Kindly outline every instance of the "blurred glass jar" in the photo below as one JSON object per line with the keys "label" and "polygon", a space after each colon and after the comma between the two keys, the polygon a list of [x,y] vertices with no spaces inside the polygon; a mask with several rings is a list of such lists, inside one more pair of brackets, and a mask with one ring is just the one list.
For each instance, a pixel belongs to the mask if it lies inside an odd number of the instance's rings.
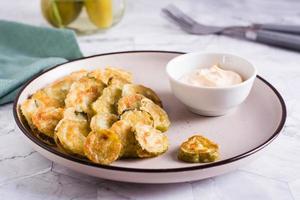
{"label": "blurred glass jar", "polygon": [[74,30],[80,33],[89,33],[110,28],[111,27],[119,22],[123,16],[125,9],[125,0],[41,0],[41,7],[44,18],[53,26],[59,28],[69,28]]}

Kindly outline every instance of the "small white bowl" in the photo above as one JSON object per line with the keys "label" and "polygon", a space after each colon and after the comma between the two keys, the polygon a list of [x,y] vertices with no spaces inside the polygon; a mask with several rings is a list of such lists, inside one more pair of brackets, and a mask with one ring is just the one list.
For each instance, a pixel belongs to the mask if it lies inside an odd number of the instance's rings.
{"label": "small white bowl", "polygon": [[[174,94],[181,102],[187,106],[189,110],[195,113],[206,116],[221,116],[231,111],[244,101],[249,94],[256,76],[256,68],[249,62],[245,59],[235,55],[219,53],[197,53],[189,53],[177,57],[168,62],[166,69],[172,90]],[[183,75],[196,68],[208,68],[218,63],[223,69],[237,72],[243,79],[242,83],[226,87],[202,87],[190,85],[179,80]]]}

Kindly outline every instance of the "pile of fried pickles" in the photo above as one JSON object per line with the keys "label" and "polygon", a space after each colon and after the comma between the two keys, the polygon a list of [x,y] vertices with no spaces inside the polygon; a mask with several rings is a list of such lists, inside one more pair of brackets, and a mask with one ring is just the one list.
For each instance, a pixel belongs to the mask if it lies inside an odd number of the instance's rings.
{"label": "pile of fried pickles", "polygon": [[52,83],[44,88],[39,90],[21,104],[21,110],[22,113],[33,133],[40,139],[49,144],[56,145],[62,151],[66,153],[81,157],[85,157],[95,163],[107,165],[120,158],[145,158],[157,156],[167,151],[168,147],[168,140],[167,136],[164,132],[168,130],[170,123],[167,113],[163,110],[161,101],[157,95],[153,90],[142,85],[133,84],[132,74],[124,70],[117,68],[108,67],[103,70],[99,69],[91,71],[82,70],[74,72]]}

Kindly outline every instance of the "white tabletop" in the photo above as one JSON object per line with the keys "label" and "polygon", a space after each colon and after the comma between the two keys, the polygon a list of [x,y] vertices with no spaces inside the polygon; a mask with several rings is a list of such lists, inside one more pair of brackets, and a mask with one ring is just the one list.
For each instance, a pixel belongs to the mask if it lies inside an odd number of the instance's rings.
{"label": "white tabletop", "polygon": [[[228,0],[224,1],[198,0],[181,1],[163,0],[129,0],[127,8],[127,12],[121,23],[108,32],[87,36],[78,37],[79,44],[84,54],[89,55],[112,51],[143,50],[196,51],[212,51],[234,53],[245,57],[253,62],[257,66],[259,75],[263,76],[277,88],[283,96],[287,105],[288,115],[285,127],[279,137],[271,144],[263,155],[248,165],[234,172],[202,181],[176,184],[154,185],[122,183],[98,179],[71,171],[64,167],[51,162],[40,155],[24,142],[22,136],[15,129],[11,104],[0,107],[0,199],[45,199],[105,199],[114,200],[118,199],[185,200],[199,199],[218,200],[237,200],[256,199],[261,200],[276,199],[281,200],[300,199],[300,120],[300,57],[299,53],[244,41],[237,40],[215,35],[203,36],[188,35],[167,21],[161,13],[161,8],[172,2],[178,5],[198,20],[202,22],[222,25],[241,24],[248,24],[254,22],[268,22],[294,24],[300,25],[300,2],[291,0],[287,1],[278,0],[270,1],[257,0],[253,1],[236,1]],[[40,13],[39,0],[21,0],[9,1],[0,1],[0,18],[43,26],[47,26]]]}

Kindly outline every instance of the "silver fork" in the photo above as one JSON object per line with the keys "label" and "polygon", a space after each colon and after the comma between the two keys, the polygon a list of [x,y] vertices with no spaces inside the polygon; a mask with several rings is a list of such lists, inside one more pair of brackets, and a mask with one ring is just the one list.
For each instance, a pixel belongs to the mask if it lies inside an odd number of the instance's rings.
{"label": "silver fork", "polygon": [[[204,25],[197,22],[190,17],[179,9],[173,5],[171,5],[163,9],[163,12],[170,18],[182,29],[186,32],[193,34],[201,35],[214,34],[221,34],[233,37],[238,37],[253,41],[286,48],[294,50],[300,51],[300,26],[277,25],[269,24],[255,24],[252,26],[233,26],[225,27]],[[287,34],[292,33],[294,34]]]}

